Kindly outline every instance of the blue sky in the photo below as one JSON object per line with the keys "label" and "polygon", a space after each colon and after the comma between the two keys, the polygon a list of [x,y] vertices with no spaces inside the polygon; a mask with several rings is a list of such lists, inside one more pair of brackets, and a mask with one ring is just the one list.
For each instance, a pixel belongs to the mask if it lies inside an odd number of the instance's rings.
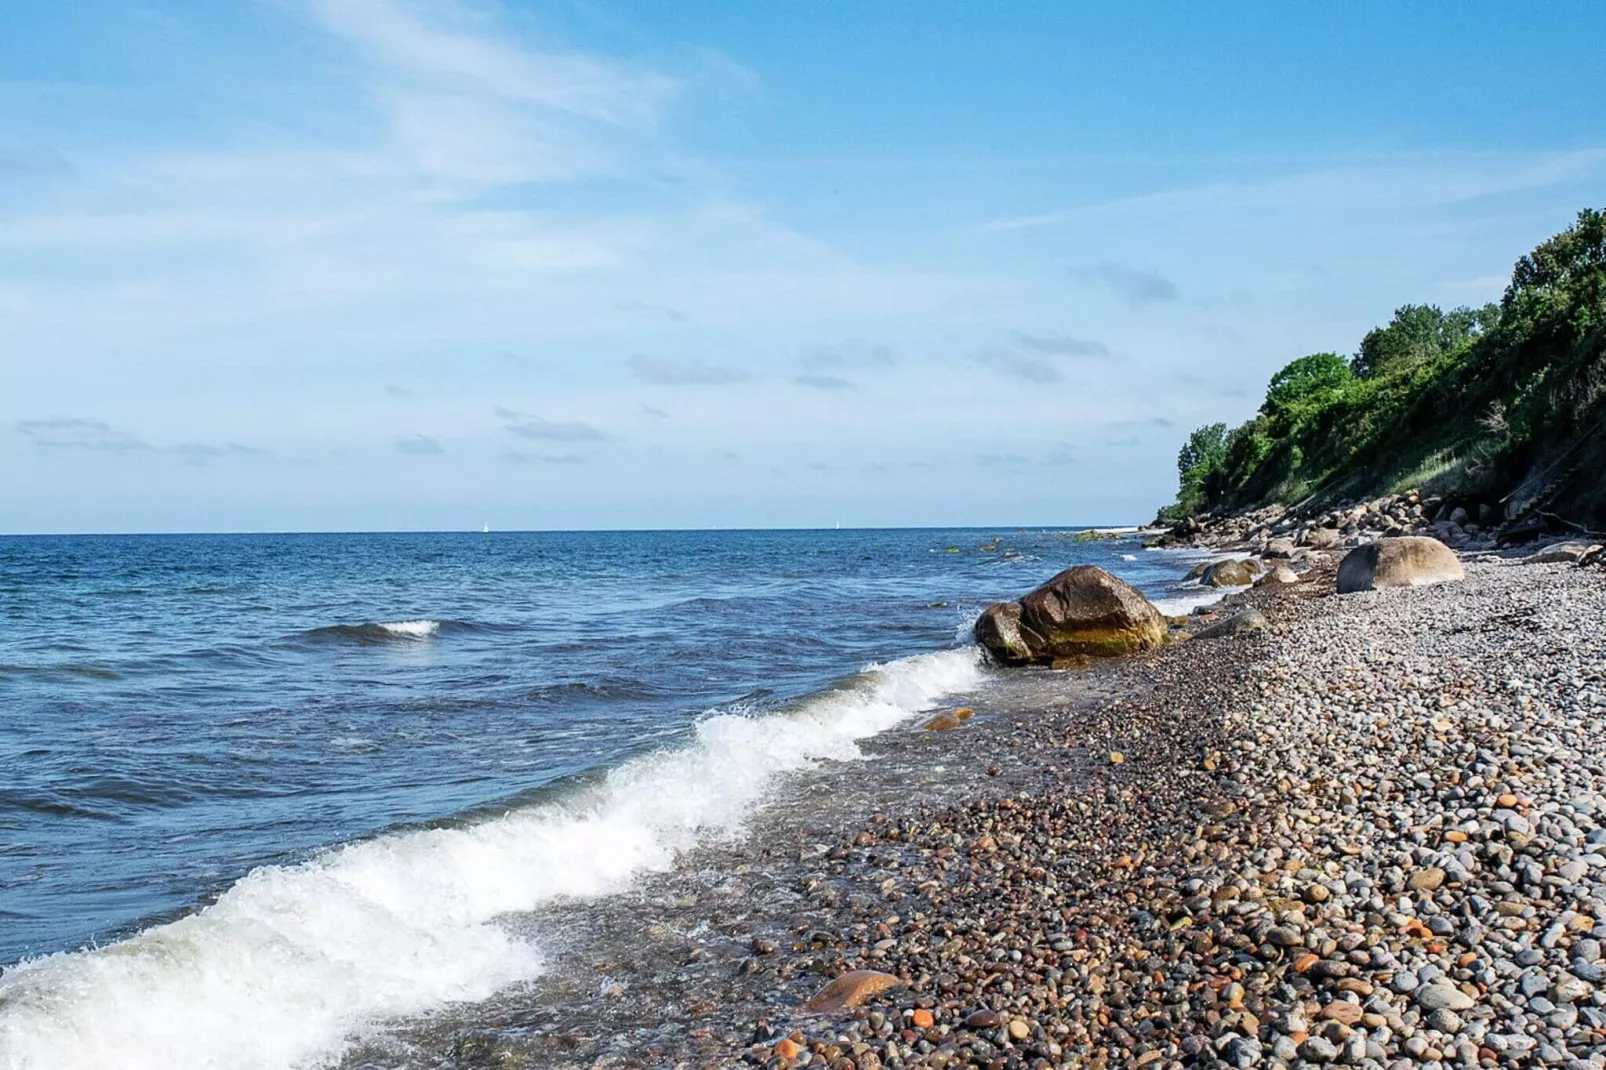
{"label": "blue sky", "polygon": [[1512,261],[1606,191],[1606,66],[1597,58],[1606,12],[1599,4],[1495,5],[1064,5],[265,0],[198,3],[8,0],[0,40],[0,531],[282,530],[1112,523],[1145,519],[1173,493],[1175,450],[1190,427],[1249,416],[1271,371],[1304,352],[1353,347],[1403,302],[1475,303],[1498,299]]}

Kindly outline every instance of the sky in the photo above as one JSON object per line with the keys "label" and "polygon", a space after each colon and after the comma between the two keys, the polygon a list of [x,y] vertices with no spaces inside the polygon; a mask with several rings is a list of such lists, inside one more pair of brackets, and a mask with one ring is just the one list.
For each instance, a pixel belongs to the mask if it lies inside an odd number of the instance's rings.
{"label": "sky", "polygon": [[1606,6],[1011,3],[435,0],[5,0],[0,39],[0,532],[403,530],[1115,524],[1145,521],[1174,494],[1176,449],[1193,426],[1250,417],[1272,372],[1310,351],[1353,352],[1362,334],[1408,301],[1452,306],[1498,300],[1515,259],[1606,196],[1606,65],[1598,61]]}

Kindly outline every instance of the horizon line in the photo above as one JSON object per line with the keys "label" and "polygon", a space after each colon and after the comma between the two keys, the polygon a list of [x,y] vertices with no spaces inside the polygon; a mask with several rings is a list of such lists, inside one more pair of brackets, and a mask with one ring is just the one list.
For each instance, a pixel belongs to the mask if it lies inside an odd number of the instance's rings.
{"label": "horizon line", "polygon": [[1152,526],[1140,523],[1088,524],[1001,523],[986,525],[966,524],[950,525],[832,526],[637,527],[517,528],[483,530],[470,528],[436,529],[401,528],[391,529],[366,529],[292,530],[275,529],[192,531],[44,531],[0,532],[0,539],[39,538],[188,537],[366,535],[491,535],[542,534],[637,534],[801,532],[854,531],[986,531],[998,529],[1099,531],[1146,530]]}

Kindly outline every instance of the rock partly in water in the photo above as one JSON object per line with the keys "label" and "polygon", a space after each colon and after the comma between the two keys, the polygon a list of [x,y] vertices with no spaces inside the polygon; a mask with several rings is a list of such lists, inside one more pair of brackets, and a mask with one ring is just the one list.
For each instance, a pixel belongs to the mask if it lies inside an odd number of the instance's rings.
{"label": "rock partly in water", "polygon": [[1341,594],[1390,587],[1416,586],[1457,581],[1464,578],[1463,566],[1455,553],[1438,540],[1423,536],[1402,536],[1360,546],[1348,553],[1340,564],[1337,576],[1337,591]]}
{"label": "rock partly in water", "polygon": [[1121,655],[1162,645],[1166,637],[1165,619],[1138,591],[1114,576],[1094,566],[1077,566],[1060,573],[1016,603],[999,603],[987,608],[974,626],[975,638],[1000,662],[1011,665],[1058,662],[1072,664],[1077,658]]}
{"label": "rock partly in water", "polygon": [[900,987],[904,984],[897,976],[873,970],[854,970],[842,974],[828,984],[807,1001],[804,1009],[815,1012],[832,1013],[860,1006],[883,993]]}
{"label": "rock partly in water", "polygon": [[1254,568],[1247,560],[1227,560],[1212,565],[1203,576],[1202,581],[1205,585],[1215,587],[1242,586],[1252,583],[1256,572]]}
{"label": "rock partly in water", "polygon": [[1017,602],[993,604],[983,611],[973,628],[975,638],[996,660],[1005,665],[1023,665],[1037,660],[1042,641],[1028,634],[1022,627],[1022,605]]}
{"label": "rock partly in water", "polygon": [[1081,566],[1066,569],[1020,600],[1022,632],[1044,638],[1043,657],[1048,660],[1079,656],[1112,656],[1160,646],[1166,639],[1165,619],[1142,594],[1123,581],[1096,566]]}
{"label": "rock partly in water", "polygon": [[945,731],[959,728],[964,721],[953,712],[944,712],[926,722],[922,727],[927,731]]}

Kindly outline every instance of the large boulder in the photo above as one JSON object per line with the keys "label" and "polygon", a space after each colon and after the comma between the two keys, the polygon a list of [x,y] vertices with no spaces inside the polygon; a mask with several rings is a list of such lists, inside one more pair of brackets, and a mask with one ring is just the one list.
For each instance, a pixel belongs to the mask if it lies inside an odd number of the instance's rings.
{"label": "large boulder", "polygon": [[1451,549],[1438,540],[1423,536],[1401,536],[1359,546],[1346,555],[1339,565],[1337,580],[1338,593],[1343,594],[1388,587],[1416,586],[1456,581],[1464,579],[1464,571],[1459,559]]}
{"label": "large boulder", "polygon": [[1040,637],[1030,635],[1021,628],[1022,607],[1019,602],[991,604],[980,616],[973,627],[974,638],[999,662],[1006,665],[1024,665],[1040,659],[1040,653],[1044,643]]}
{"label": "large boulder", "polygon": [[974,637],[1003,664],[1048,663],[1063,659],[1119,655],[1162,645],[1166,636],[1165,618],[1134,588],[1095,566],[1077,566],[1060,573],[1015,604],[1001,603],[988,607],[975,624]]}
{"label": "large boulder", "polygon": [[1208,586],[1217,587],[1244,586],[1252,583],[1258,571],[1249,561],[1233,559],[1215,563],[1204,573],[1201,582]]}

